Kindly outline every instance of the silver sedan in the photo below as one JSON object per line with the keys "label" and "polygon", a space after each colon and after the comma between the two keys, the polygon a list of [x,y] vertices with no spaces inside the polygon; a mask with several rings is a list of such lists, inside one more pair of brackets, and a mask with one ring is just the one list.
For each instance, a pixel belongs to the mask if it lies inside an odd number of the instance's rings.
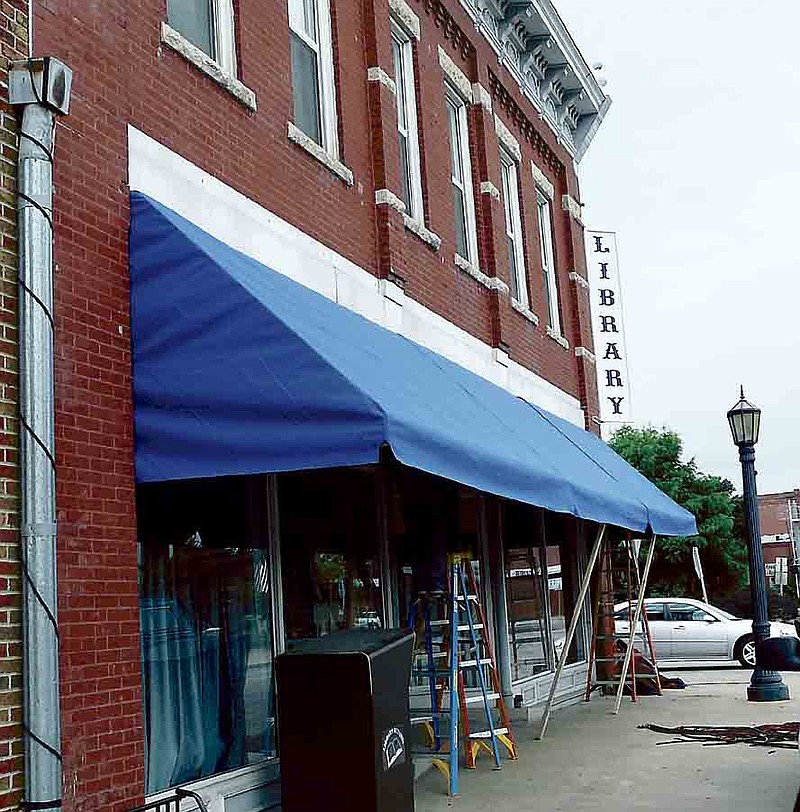
{"label": "silver sedan", "polygon": [[[651,598],[645,600],[645,609],[658,663],[686,664],[697,661],[727,663],[737,661],[744,667],[753,668],[755,664],[755,648],[751,620],[742,619],[701,601],[690,598]],[[629,635],[629,615],[627,602],[615,605],[615,632],[623,638]],[[770,636],[797,636],[793,624],[770,622]],[[639,638],[636,646],[646,652]]]}

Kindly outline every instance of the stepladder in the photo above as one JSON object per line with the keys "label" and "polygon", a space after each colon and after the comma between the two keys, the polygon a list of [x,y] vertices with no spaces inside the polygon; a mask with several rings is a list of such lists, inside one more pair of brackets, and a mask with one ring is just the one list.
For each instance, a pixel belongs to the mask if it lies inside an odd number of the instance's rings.
{"label": "stepladder", "polygon": [[501,749],[510,760],[517,759],[517,748],[501,687],[487,620],[482,603],[474,565],[470,560],[454,563],[452,576],[454,597],[453,603],[459,613],[458,626],[459,664],[458,681],[465,755],[465,763],[468,769],[475,769],[478,755],[483,751],[492,755],[495,769],[501,768]]}
{"label": "stepladder", "polygon": [[[643,606],[646,583],[641,574],[639,564],[640,542],[628,535],[622,541],[612,542],[607,537],[601,550],[595,586],[596,591],[593,609],[591,645],[585,697],[587,701],[598,688],[603,694],[617,694],[616,713],[623,693],[627,691],[633,702],[637,702],[637,693],[641,686],[650,686],[650,692],[661,694],[660,675],[646,611]],[[648,560],[652,560],[652,548],[647,553]]]}
{"label": "stepladder", "polygon": [[457,787],[458,737],[463,741],[464,765],[473,770],[481,752],[491,754],[495,769],[501,768],[501,752],[511,759],[517,758],[517,748],[502,692],[474,563],[466,559],[457,559],[451,565],[447,592],[420,593],[415,605],[414,622],[419,643],[417,659],[424,667],[415,671],[428,686],[430,713],[412,713],[412,721],[424,726],[434,765],[448,777],[451,789]]}

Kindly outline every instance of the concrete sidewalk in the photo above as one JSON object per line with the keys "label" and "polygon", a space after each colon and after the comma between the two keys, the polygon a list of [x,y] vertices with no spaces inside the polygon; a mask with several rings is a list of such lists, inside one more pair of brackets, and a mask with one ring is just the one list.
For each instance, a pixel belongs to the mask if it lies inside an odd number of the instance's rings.
{"label": "concrete sidewalk", "polygon": [[527,810],[542,812],[597,810],[620,812],[631,810],[727,810],[741,812],[792,810],[800,783],[800,752],[743,745],[705,746],[699,743],[660,744],[671,737],[636,728],[647,722],[669,726],[688,725],[750,725],[800,720],[800,674],[784,674],[794,700],[762,704],[748,703],[745,698],[750,672],[743,669],[722,669],[674,672],[688,684],[685,690],[666,691],[662,697],[643,697],[634,705],[625,697],[619,716],[612,716],[613,698],[599,698],[554,712],[544,741],[535,741],[538,724],[514,727],[521,757],[515,762],[505,762],[502,771],[493,772],[488,754],[480,756],[477,771],[460,770],[460,797],[447,798],[444,777],[432,769],[416,783],[416,812],[485,812],[507,812]]}

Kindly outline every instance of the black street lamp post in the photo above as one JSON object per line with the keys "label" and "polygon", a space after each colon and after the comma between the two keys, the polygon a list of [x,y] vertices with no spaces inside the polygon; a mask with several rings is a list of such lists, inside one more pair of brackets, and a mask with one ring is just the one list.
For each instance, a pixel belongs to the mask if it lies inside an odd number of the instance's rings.
{"label": "black street lamp post", "polygon": [[[770,636],[770,629],[759,516],[758,512],[754,447],[758,440],[761,412],[757,407],[745,400],[742,387],[740,399],[727,414],[734,442],[738,448],[742,471],[744,508],[748,540],[751,600],[753,615],[753,631],[756,645]],[[765,670],[756,665],[747,690],[747,699],[753,701],[775,701],[789,699],[789,691],[778,672]]]}

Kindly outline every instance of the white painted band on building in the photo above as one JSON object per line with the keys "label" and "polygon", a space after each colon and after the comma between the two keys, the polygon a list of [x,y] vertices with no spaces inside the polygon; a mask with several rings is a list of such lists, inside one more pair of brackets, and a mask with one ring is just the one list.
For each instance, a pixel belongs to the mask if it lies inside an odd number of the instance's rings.
{"label": "white painted band on building", "polygon": [[[498,364],[492,347],[407,295],[401,308],[385,295],[381,280],[281,218],[133,127],[128,126],[128,168],[130,188],[149,195],[233,248],[382,326],[444,356],[471,371],[583,428],[585,423],[579,400],[517,362],[510,359],[507,369]],[[508,288],[500,279],[498,287]],[[492,287],[495,283],[485,277]]]}

